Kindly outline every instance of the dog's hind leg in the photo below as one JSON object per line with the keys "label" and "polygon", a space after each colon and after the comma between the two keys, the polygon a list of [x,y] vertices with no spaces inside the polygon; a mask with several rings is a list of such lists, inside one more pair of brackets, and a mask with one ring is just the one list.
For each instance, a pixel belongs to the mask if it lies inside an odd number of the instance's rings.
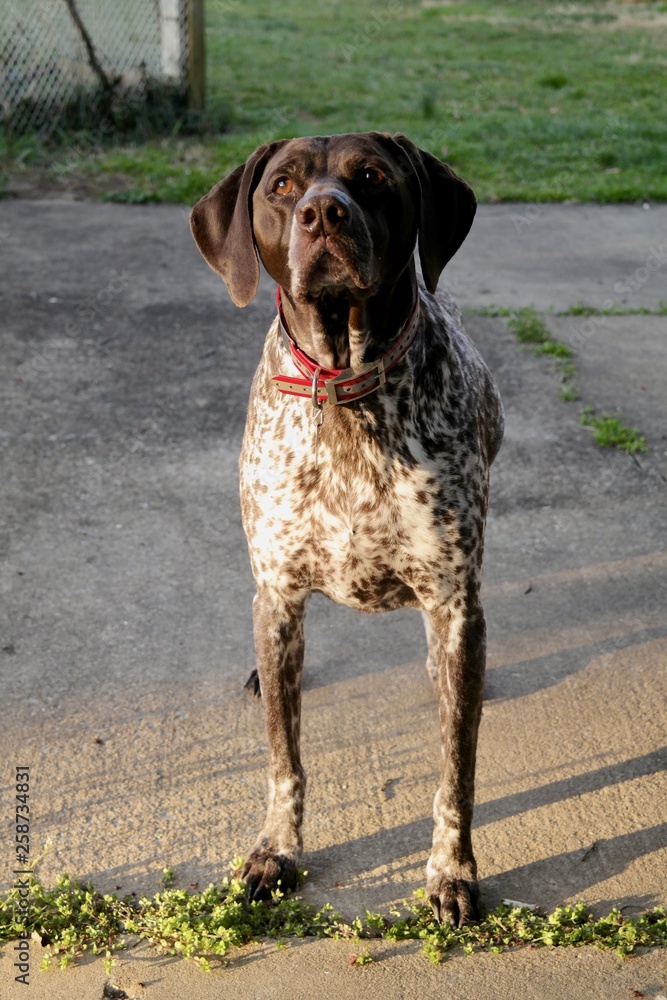
{"label": "dog's hind leg", "polygon": [[257,698],[261,698],[261,690],[258,670],[255,667],[252,671],[244,685],[244,690],[250,691],[250,694]]}

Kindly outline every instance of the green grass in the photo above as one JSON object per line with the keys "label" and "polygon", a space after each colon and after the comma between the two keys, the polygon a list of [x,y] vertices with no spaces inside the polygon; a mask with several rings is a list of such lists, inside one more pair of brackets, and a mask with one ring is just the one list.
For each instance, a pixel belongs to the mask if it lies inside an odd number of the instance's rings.
{"label": "green grass", "polygon": [[93,139],[80,154],[71,141],[46,151],[34,138],[17,139],[5,153],[5,181],[42,171],[52,183],[67,186],[83,176],[109,197],[138,201],[144,197],[191,203],[261,142],[285,136],[375,129],[404,132],[425,148],[448,160],[473,186],[480,200],[590,200],[611,202],[667,198],[667,130],[664,61],[667,33],[664,4],[645,4],[488,2],[425,5],[416,1],[286,0],[278,7],[267,0],[221,3],[207,4],[209,135],[188,139],[178,135],[125,146],[114,136],[103,148]]}
{"label": "green grass", "polygon": [[571,378],[562,384],[560,394],[561,400],[565,402],[574,402],[579,398],[577,390],[573,380],[577,370],[574,370]]}
{"label": "green grass", "polygon": [[614,447],[627,452],[632,455],[638,452],[645,452],[649,450],[645,438],[637,429],[627,427],[620,422],[619,418],[610,415],[596,416],[590,407],[586,407],[581,414],[581,425],[593,428],[593,437],[601,447]]}
{"label": "green grass", "polygon": [[[576,385],[577,371],[574,351],[567,345],[550,337],[547,325],[537,311],[529,307],[512,310],[490,305],[479,313],[491,316],[507,317],[507,325],[516,335],[521,344],[529,346],[533,355],[547,355],[553,357],[560,376],[561,386],[560,397],[565,402],[573,402],[579,398]],[[618,417],[607,415],[598,418],[591,407],[586,406],[581,413],[581,425],[592,428],[595,441],[602,447],[614,447],[632,454],[649,450],[644,436],[636,429],[624,426]],[[574,307],[573,315],[592,315],[587,305],[581,303]],[[665,305],[661,301],[660,310]]]}
{"label": "green grass", "polygon": [[521,343],[527,344],[541,345],[549,341],[549,332],[544,322],[535,310],[529,307],[525,307],[517,310],[511,310],[508,322],[508,327],[513,330]]}
{"label": "green grass", "polygon": [[516,335],[521,344],[530,345],[533,355],[545,355],[553,357],[561,377],[561,399],[567,402],[576,400],[578,396],[575,384],[577,371],[573,360],[575,353],[569,346],[551,337],[544,321],[533,308],[526,307],[515,310],[507,310],[496,307],[489,307],[484,314],[495,316],[508,316],[507,325]]}
{"label": "green grass", "polygon": [[614,316],[637,315],[667,315],[667,302],[660,300],[656,309],[650,309],[645,307],[629,308],[617,302],[605,308],[601,309],[582,301],[577,303],[566,310],[558,313],[558,315],[585,316],[596,316],[605,315]]}
{"label": "green grass", "polygon": [[513,330],[521,343],[531,345],[534,354],[538,355],[543,354],[550,355],[556,358],[574,358],[574,351],[567,345],[550,337],[547,326],[534,309],[530,308],[523,308],[511,311],[508,321],[509,328]]}
{"label": "green grass", "polygon": [[[482,950],[496,953],[516,946],[549,947],[592,945],[614,951],[620,958],[629,955],[638,947],[667,946],[667,913],[663,907],[636,917],[626,917],[617,909],[596,920],[583,902],[558,908],[546,916],[525,908],[511,908],[503,904],[477,924],[458,929],[436,923],[422,891],[415,894],[417,899],[385,915],[368,911],[346,924],[328,904],[318,911],[298,897],[275,893],[272,904],[249,902],[242,880],[232,877],[195,894],[174,887],[173,871],[166,869],[162,890],[152,897],[118,899],[115,894],[101,895],[91,885],[80,883],[63,874],[52,889],[46,888],[36,875],[31,882],[28,906],[18,918],[19,890],[11,890],[0,898],[0,942],[33,935],[48,948],[43,968],[55,962],[63,969],[85,953],[104,956],[105,966],[110,971],[116,953],[143,939],[163,953],[196,960],[203,970],[224,962],[229,952],[253,941],[269,939],[283,947],[292,938],[317,937],[344,939],[420,940],[427,958],[440,963],[453,947],[469,954]],[[350,955],[350,965],[364,965],[373,958],[367,951]]]}
{"label": "green grass", "polygon": [[[659,300],[657,307],[653,309],[645,307],[629,307],[617,301],[604,308],[597,307],[583,301],[578,302],[564,310],[556,311],[553,306],[549,306],[546,312],[557,316],[600,316],[604,315],[615,316],[642,315],[667,315],[667,301]],[[481,308],[466,310],[470,315],[477,315],[493,317],[510,317],[518,311],[509,307],[505,307],[492,304]]]}

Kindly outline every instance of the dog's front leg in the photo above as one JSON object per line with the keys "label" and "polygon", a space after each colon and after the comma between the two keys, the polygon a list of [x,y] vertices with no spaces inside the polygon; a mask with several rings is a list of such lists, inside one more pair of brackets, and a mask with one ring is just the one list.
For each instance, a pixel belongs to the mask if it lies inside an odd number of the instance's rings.
{"label": "dog's front leg", "polygon": [[437,683],[441,732],[442,768],[441,783],[435,798],[433,847],[427,868],[427,894],[436,917],[458,926],[479,919],[479,891],[476,880],[476,864],[472,850],[471,829],[474,799],[474,777],[478,729],[481,715],[485,661],[485,622],[483,610],[474,598],[459,609],[440,608],[429,616],[439,641]]}
{"label": "dog's front leg", "polygon": [[253,605],[254,634],[258,673],[268,732],[269,752],[269,795],[266,821],[242,871],[251,899],[268,899],[280,880],[282,890],[292,889],[296,883],[297,863],[302,851],[302,823],[305,788],[305,776],[300,759],[300,716],[301,686],[304,646],[303,622],[307,595],[288,599],[272,588],[262,588],[256,595]]}

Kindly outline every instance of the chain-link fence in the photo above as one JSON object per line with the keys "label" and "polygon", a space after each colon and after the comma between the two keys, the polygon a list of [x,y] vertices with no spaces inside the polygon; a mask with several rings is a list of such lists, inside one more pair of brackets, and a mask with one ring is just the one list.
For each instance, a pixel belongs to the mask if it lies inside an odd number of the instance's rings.
{"label": "chain-link fence", "polygon": [[185,96],[188,84],[188,18],[193,0],[0,0],[0,110],[4,121],[16,134],[31,128],[49,133],[58,126],[77,125],[88,115],[83,124],[90,124],[91,108],[98,114],[109,114],[110,107],[139,102],[160,89]]}

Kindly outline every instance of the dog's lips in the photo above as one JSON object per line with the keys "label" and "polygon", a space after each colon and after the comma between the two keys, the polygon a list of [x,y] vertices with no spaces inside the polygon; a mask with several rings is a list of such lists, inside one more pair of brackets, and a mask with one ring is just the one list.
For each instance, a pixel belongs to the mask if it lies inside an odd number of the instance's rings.
{"label": "dog's lips", "polygon": [[365,261],[351,242],[330,236],[324,238],[311,248],[307,260],[303,261],[300,269],[301,285],[304,291],[311,297],[317,297],[323,292],[341,292],[346,290],[352,292],[367,292],[374,286],[376,279],[375,269],[371,261]]}
{"label": "dog's lips", "polygon": [[307,290],[311,296],[316,297],[324,291],[341,290],[345,289],[354,290],[359,287],[354,274],[348,263],[326,248],[315,260],[306,277]]}

